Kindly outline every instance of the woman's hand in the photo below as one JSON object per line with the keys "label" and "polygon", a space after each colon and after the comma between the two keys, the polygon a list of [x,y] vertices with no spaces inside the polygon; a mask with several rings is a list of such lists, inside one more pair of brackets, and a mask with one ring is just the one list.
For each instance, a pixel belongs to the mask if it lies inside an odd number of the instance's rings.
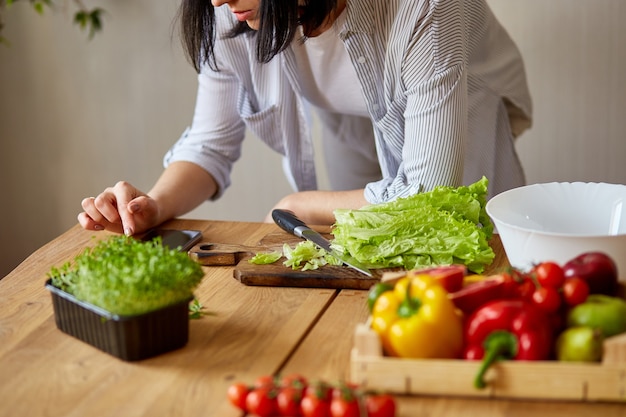
{"label": "woman's hand", "polygon": [[200,166],[190,162],[179,161],[169,165],[148,193],[144,193],[125,181],[120,181],[113,187],[109,187],[96,197],[85,198],[81,204],[84,211],[78,215],[78,220],[82,227],[88,230],[104,230],[131,235],[143,232],[168,220],[187,213],[212,196],[217,192],[217,184],[212,176]]}
{"label": "woman's hand", "polygon": [[159,208],[156,201],[127,182],[120,181],[113,187],[109,187],[96,197],[91,197],[83,199],[81,204],[84,211],[78,215],[78,221],[85,230],[104,230],[131,235],[145,231],[159,223]]}

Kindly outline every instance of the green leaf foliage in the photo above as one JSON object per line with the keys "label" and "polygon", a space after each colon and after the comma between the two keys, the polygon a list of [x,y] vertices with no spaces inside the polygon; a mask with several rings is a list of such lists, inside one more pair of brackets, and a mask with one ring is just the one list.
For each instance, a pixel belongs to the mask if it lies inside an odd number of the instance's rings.
{"label": "green leaf foliage", "polygon": [[204,310],[206,309],[198,299],[194,299],[189,305],[189,318],[192,319],[199,319],[203,317],[204,316],[212,314]]}
{"label": "green leaf foliage", "polygon": [[[103,28],[102,17],[106,10],[98,7],[91,9],[86,8],[81,0],[73,0],[75,7],[73,18],[74,23],[78,25],[81,30],[88,30],[88,39],[92,39],[96,33],[100,32]],[[57,4],[52,0],[29,0],[30,5],[35,12],[40,15],[44,14],[47,8],[54,9]],[[4,26],[3,20],[4,8],[9,9],[20,0],[0,0],[0,38],[0,42],[8,44],[8,40],[1,35],[2,30]],[[63,8],[66,5],[62,4]]]}
{"label": "green leaf foliage", "polygon": [[96,33],[102,30],[102,17],[101,17],[104,12],[104,10],[100,8],[97,8],[90,11],[88,10],[80,10],[75,13],[74,18],[74,23],[78,25],[82,30],[89,29],[89,39],[93,38]]}
{"label": "green leaf foliage", "polygon": [[53,285],[73,295],[78,299],[93,304],[117,315],[136,315],[151,311],[189,299],[193,296],[193,292],[205,274],[200,265],[189,258],[186,253],[163,246],[160,237],[148,242],[143,242],[129,237],[115,235],[99,242],[93,247],[86,249],[74,258],[73,263],[68,262],[59,268],[53,267],[48,274]]}
{"label": "green leaf foliage", "polygon": [[493,260],[495,255],[488,242],[493,232],[493,225],[485,210],[488,181],[485,177],[470,186],[452,187],[437,187],[431,191],[417,194],[391,202],[366,206],[358,210],[339,209],[334,211],[336,222],[332,232],[334,236],[332,247],[341,253],[347,253],[369,268],[386,268],[401,267],[408,270],[433,265],[463,264],[476,273],[481,273]]}

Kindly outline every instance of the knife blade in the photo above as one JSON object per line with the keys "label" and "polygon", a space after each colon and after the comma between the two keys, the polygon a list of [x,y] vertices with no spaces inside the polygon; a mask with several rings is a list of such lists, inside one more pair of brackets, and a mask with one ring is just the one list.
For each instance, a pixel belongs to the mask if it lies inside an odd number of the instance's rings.
{"label": "knife blade", "polygon": [[330,254],[342,262],[349,267],[353,268],[361,273],[371,277],[372,273],[365,267],[361,265],[354,259],[339,253],[331,247],[331,243],[319,233],[308,226],[291,211],[280,209],[274,209],[272,212],[272,217],[275,223],[284,230],[296,236],[310,241]]}

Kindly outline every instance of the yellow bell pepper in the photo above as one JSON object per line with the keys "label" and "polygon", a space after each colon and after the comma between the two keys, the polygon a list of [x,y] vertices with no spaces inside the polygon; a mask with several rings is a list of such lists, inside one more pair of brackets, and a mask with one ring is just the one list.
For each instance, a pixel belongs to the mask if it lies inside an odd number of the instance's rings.
{"label": "yellow bell pepper", "polygon": [[430,275],[409,273],[406,277],[399,279],[391,290],[382,292],[375,300],[372,310],[372,327],[380,336],[384,350],[388,355],[409,358],[457,358],[461,355],[463,343],[463,333],[462,318],[455,308],[454,304],[449,300],[447,291]]}

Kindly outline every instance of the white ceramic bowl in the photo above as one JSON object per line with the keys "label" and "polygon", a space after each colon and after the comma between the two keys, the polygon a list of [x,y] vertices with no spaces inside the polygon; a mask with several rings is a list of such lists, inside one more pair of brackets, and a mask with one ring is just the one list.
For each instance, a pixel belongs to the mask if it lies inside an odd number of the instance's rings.
{"label": "white ceramic bowl", "polygon": [[557,182],[524,186],[501,193],[488,201],[486,209],[496,227],[511,265],[522,270],[527,270],[537,263],[550,260],[563,264],[575,256],[588,251],[603,251],[612,257],[617,264],[619,279],[626,282],[626,185],[601,183],[558,183]]}

